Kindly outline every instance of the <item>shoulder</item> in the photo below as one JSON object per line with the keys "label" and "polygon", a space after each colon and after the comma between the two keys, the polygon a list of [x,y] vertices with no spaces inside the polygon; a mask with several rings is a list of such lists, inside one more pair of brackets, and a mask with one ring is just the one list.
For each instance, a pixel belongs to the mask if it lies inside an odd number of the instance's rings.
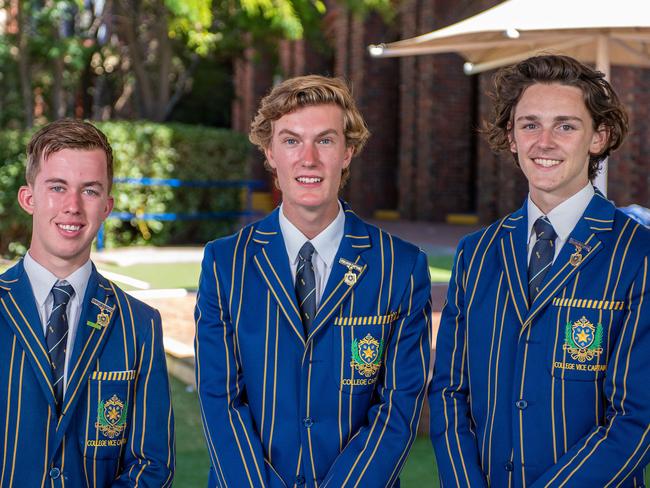
{"label": "shoulder", "polygon": [[274,223],[274,218],[277,222],[277,216],[275,211],[262,219],[246,225],[236,232],[230,235],[218,238],[207,243],[205,247],[205,256],[217,253],[220,255],[234,253],[249,243],[266,244],[269,238],[275,236],[280,232],[276,223]]}
{"label": "shoulder", "polygon": [[613,232],[623,240],[626,246],[629,247],[629,252],[644,256],[650,255],[650,229],[632,218],[617,208],[614,213]]}
{"label": "shoulder", "polygon": [[524,216],[513,213],[505,216],[487,226],[480,229],[465,236],[459,241],[458,250],[463,250],[466,252],[470,252],[484,246],[491,246],[502,235],[504,231],[509,231],[515,228],[515,227]]}

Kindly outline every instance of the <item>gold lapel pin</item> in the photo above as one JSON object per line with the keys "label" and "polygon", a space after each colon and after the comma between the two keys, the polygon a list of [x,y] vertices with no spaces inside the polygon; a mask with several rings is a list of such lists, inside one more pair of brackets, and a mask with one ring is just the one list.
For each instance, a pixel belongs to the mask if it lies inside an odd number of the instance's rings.
{"label": "gold lapel pin", "polygon": [[97,306],[100,310],[96,318],[95,323],[89,320],[85,324],[96,329],[100,330],[104,327],[108,325],[112,313],[115,308],[115,306],[112,307],[107,304],[102,302],[95,298],[91,298],[91,303]]}
{"label": "gold lapel pin", "polygon": [[358,277],[357,273],[359,273],[362,271],[362,267],[343,258],[339,258],[339,263],[347,267],[347,271],[344,276],[344,282],[350,287],[356,284]]}
{"label": "gold lapel pin", "polygon": [[583,259],[582,250],[584,249],[588,252],[591,250],[591,246],[576,240],[570,237],[569,243],[575,247],[575,251],[570,255],[569,262],[572,266],[576,267],[582,263]]}

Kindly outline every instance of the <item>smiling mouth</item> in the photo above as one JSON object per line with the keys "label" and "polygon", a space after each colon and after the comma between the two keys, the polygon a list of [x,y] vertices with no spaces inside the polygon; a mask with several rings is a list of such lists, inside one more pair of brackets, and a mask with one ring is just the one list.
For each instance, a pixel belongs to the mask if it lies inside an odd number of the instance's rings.
{"label": "smiling mouth", "polygon": [[73,224],[57,224],[58,227],[63,230],[69,232],[75,232],[80,230],[82,226],[81,225]]}
{"label": "smiling mouth", "polygon": [[319,177],[297,177],[296,180],[297,181],[301,183],[309,184],[320,183],[323,179]]}
{"label": "smiling mouth", "polygon": [[534,163],[541,166],[546,167],[551,167],[559,165],[562,161],[562,160],[553,159],[539,158],[533,158]]}

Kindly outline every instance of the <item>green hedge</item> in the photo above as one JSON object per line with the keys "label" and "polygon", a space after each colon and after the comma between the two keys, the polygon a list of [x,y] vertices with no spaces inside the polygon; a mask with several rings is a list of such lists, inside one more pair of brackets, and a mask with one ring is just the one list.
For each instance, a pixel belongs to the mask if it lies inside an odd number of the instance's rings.
{"label": "green hedge", "polygon": [[[183,180],[233,180],[246,179],[246,159],[250,146],[244,135],[227,130],[177,124],[164,125],[147,122],[106,122],[96,124],[107,136],[113,147],[116,177],[176,178]],[[116,211],[135,213],[152,213],[205,212],[241,209],[242,198],[241,189],[199,188],[187,187],[173,188],[161,186],[147,187],[116,183],[113,189]],[[25,148],[31,134],[17,131],[0,131],[0,247],[0,255],[22,255],[28,245],[31,229],[30,219],[16,203],[16,191],[24,182]],[[153,221],[137,221],[125,222],[111,219],[106,222],[106,247],[143,244],[166,245],[202,243],[231,231],[237,222],[209,220],[165,222]]]}

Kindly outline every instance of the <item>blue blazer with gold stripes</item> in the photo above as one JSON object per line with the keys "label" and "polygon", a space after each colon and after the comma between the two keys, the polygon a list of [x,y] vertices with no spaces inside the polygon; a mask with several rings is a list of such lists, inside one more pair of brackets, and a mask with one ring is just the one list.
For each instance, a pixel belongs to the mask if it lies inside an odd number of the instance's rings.
{"label": "blue blazer with gold stripes", "polygon": [[[430,343],[430,285],[426,256],[417,248],[367,224],[346,207],[344,235],[310,333],[305,339],[286,250],[279,226],[277,209],[263,220],[246,227],[234,235],[206,245],[196,309],[196,375],[206,437],[211,460],[209,487],[374,487],[399,486],[398,476],[414,439],[426,388]],[[352,271],[339,262],[340,257],[354,264]]]}
{"label": "blue blazer with gold stripes", "polygon": [[431,406],[431,433],[443,486],[584,487],[642,486],[644,467],[650,459],[650,315],[649,272],[650,232],[623,214],[597,192],[554,262],[536,299],[529,304],[527,280],[527,206],[460,242],[438,336],[434,378],[429,398]]}
{"label": "blue blazer with gold stripes", "polygon": [[60,417],[57,415],[51,372],[43,331],[29,280],[21,261],[0,276],[0,388],[3,394],[0,404],[0,417],[3,427],[0,442],[0,487],[7,487],[158,487],[171,486],[174,464],[173,419],[163,346],[160,316],[156,310],[129,296],[99,274],[94,267],[87,288],[68,371],[68,381]]}

